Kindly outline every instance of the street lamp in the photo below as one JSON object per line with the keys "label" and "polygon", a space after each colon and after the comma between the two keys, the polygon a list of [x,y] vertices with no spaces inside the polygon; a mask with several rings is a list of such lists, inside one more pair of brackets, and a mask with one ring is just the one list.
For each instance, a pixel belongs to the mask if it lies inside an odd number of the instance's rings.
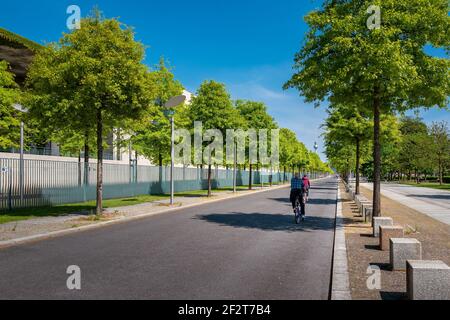
{"label": "street lamp", "polygon": [[[20,198],[21,202],[23,202],[24,194],[24,123],[25,122],[21,121],[20,126],[20,153],[19,174],[19,186]],[[19,104],[14,104],[13,107],[16,110],[23,113],[27,113],[29,111],[21,105]]]}
{"label": "street lamp", "polygon": [[175,165],[174,161],[175,153],[174,149],[175,139],[174,114],[174,111],[169,109],[174,108],[184,103],[186,99],[185,95],[181,95],[172,98],[163,106],[168,109],[167,115],[170,116],[171,128],[171,157],[170,180],[170,205],[174,205],[174,165]]}

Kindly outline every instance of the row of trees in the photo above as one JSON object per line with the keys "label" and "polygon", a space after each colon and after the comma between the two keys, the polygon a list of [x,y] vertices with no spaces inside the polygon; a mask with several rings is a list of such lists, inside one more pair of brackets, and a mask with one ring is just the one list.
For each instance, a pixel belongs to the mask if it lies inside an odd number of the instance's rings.
{"label": "row of trees", "polygon": [[[325,0],[321,8],[310,13],[306,17],[309,28],[304,46],[295,57],[295,66],[296,72],[286,84],[284,88],[296,88],[307,101],[319,103],[327,101],[331,110],[340,113],[344,110],[355,109],[361,115],[372,120],[373,175],[374,185],[373,202],[374,216],[380,216],[380,182],[382,175],[382,164],[383,138],[382,125],[383,117],[411,109],[436,107],[447,108],[450,91],[450,60],[429,55],[426,51],[427,45],[450,51],[450,18],[448,14],[448,1],[441,0]],[[380,7],[380,26],[367,27],[372,15],[367,11],[374,6]],[[346,161],[349,150],[332,150],[339,153],[339,161]],[[337,143],[330,135],[329,144]],[[346,110],[342,116],[347,117]]]}
{"label": "row of trees", "polygon": [[[162,166],[170,160],[170,123],[166,116],[164,105],[170,98],[181,94],[184,88],[175,78],[162,58],[156,69],[149,69],[144,63],[144,46],[135,40],[133,31],[115,19],[106,19],[96,10],[93,15],[82,20],[80,29],[64,35],[58,43],[52,44],[38,51],[30,67],[25,91],[19,95],[5,63],[0,64],[1,125],[2,135],[0,147],[16,146],[17,137],[18,115],[27,123],[27,137],[34,143],[56,141],[63,150],[81,154],[84,149],[85,164],[88,165],[91,155],[97,153],[97,214],[102,213],[103,165],[103,151],[106,145],[104,138],[114,132],[117,148],[132,145],[134,150]],[[190,104],[174,108],[176,126],[193,130],[193,121],[202,121],[204,130],[218,129],[223,132],[227,129],[274,129],[279,127],[262,103],[250,101],[232,101],[224,85],[213,81],[204,81]],[[316,154],[309,152],[292,131],[281,129],[281,166],[294,170],[317,171],[326,171],[327,167]],[[28,108],[28,114],[20,115],[12,110],[13,101],[19,101]],[[208,166],[209,194],[211,193],[211,164],[207,162]],[[259,163],[249,163],[248,168],[252,171]],[[251,189],[251,178],[248,185]]]}
{"label": "row of trees", "polygon": [[[428,126],[419,118],[409,117],[403,117],[398,120],[399,136],[397,139],[386,143],[391,148],[383,148],[382,154],[383,164],[383,169],[382,174],[385,179],[390,180],[398,179],[399,180],[405,179],[410,180],[414,179],[418,183],[428,178],[437,180],[440,184],[444,184],[444,177],[450,170],[450,133],[447,121],[434,122]],[[367,166],[364,166],[363,173],[370,175],[370,158]]]}
{"label": "row of trees", "polygon": [[[415,179],[419,184],[422,179],[436,177],[442,185],[446,172],[450,172],[450,134],[447,121],[434,122],[428,127],[420,118],[399,116],[384,116],[381,122],[381,138],[382,148],[381,152],[382,166],[381,177],[386,180]],[[331,166],[340,173],[345,179],[353,172],[356,177],[356,192],[359,193],[359,175],[373,177],[373,155],[370,151],[373,147],[372,118],[364,117],[354,111],[349,113],[339,109],[329,110],[329,115],[324,125],[325,131],[324,135],[326,151]]]}

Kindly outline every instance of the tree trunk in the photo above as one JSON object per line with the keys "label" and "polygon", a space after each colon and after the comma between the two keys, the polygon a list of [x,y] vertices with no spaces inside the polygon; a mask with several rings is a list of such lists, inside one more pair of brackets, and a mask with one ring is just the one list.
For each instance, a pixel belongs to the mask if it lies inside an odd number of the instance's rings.
{"label": "tree trunk", "polygon": [[374,160],[373,195],[373,217],[380,217],[381,215],[381,158],[381,153],[380,130],[380,123],[381,103],[379,95],[379,89],[380,88],[376,87],[374,93],[374,103],[373,107],[374,117]]}
{"label": "tree trunk", "polygon": [[89,185],[89,160],[90,154],[89,156],[90,151],[89,144],[89,138],[88,134],[85,134],[84,156],[84,183],[85,185]]}
{"label": "tree trunk", "polygon": [[81,149],[78,154],[78,186],[81,187],[82,183],[82,174],[81,157]]}
{"label": "tree trunk", "polygon": [[211,173],[212,167],[210,163],[208,166],[208,197],[211,197],[212,193],[211,186]]}
{"label": "tree trunk", "polygon": [[135,169],[134,167],[135,171],[135,175],[134,180],[136,184],[138,180],[138,153],[139,152],[135,151]]}
{"label": "tree trunk", "polygon": [[97,112],[97,147],[98,151],[97,172],[97,196],[96,211],[97,215],[101,215],[103,209],[102,202],[103,180],[103,132],[102,113],[100,108]]}
{"label": "tree trunk", "polygon": [[119,129],[117,129],[116,140],[116,156],[117,160],[121,161],[121,130]]}
{"label": "tree trunk", "polygon": [[158,160],[159,164],[159,167],[163,167],[163,159],[162,154],[159,154]]}
{"label": "tree trunk", "polygon": [[249,190],[252,190],[252,164],[250,164],[249,167]]}
{"label": "tree trunk", "polygon": [[439,183],[442,187],[443,183],[443,167],[441,158],[439,157]]}
{"label": "tree trunk", "polygon": [[355,191],[358,196],[360,193],[360,139],[358,138],[356,138],[356,171],[355,169],[356,175],[356,186]]}

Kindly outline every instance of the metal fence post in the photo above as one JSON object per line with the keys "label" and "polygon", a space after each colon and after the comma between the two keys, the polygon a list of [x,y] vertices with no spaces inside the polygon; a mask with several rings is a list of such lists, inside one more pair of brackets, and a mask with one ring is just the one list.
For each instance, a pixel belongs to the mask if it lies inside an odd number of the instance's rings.
{"label": "metal fence post", "polygon": [[20,156],[19,177],[19,185],[20,199],[21,205],[22,205],[24,197],[24,125],[23,120],[20,125]]}

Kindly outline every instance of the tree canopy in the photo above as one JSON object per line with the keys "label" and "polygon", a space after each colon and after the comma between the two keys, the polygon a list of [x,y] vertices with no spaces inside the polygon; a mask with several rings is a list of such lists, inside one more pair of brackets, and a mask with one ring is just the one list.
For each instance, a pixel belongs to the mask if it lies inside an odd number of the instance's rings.
{"label": "tree canopy", "polygon": [[[443,108],[447,107],[450,90],[450,61],[445,58],[434,57],[426,53],[425,48],[428,44],[438,48],[450,49],[450,41],[448,5],[447,0],[365,0],[359,1],[337,0],[327,0],[320,9],[312,11],[305,19],[309,26],[305,43],[295,58],[294,68],[296,72],[286,84],[284,88],[296,88],[306,100],[318,103],[327,100],[333,104],[355,104],[362,110],[371,112],[374,120],[374,215],[380,215],[380,187],[381,167],[380,114],[403,111],[414,108],[437,106]],[[367,9],[374,4],[380,8],[382,20],[379,28],[369,29],[366,24],[369,17]]]}
{"label": "tree canopy", "polygon": [[90,136],[95,136],[98,156],[97,181],[97,214],[102,212],[102,167],[104,135],[116,127],[121,127],[130,119],[138,119],[145,114],[152,102],[154,95],[149,69],[142,63],[144,58],[144,46],[135,40],[133,31],[115,19],[104,19],[99,12],[95,11],[92,16],[82,19],[81,28],[64,35],[57,44],[53,44],[38,52],[30,68],[28,83],[35,94],[34,103],[30,103],[30,111],[35,117],[51,125],[54,131],[67,129],[84,136],[87,143]]}

